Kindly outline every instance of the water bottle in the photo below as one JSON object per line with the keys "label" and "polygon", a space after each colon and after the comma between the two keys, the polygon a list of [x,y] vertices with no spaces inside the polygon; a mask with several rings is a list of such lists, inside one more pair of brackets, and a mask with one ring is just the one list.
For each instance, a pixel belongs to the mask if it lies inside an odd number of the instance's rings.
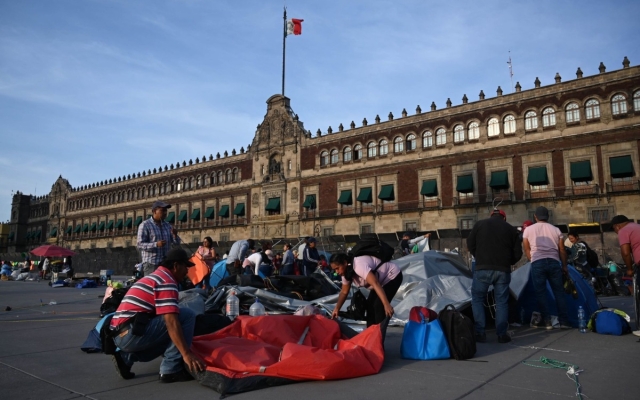
{"label": "water bottle", "polygon": [[259,298],[256,297],[255,301],[253,305],[251,305],[249,312],[250,316],[254,317],[257,316],[264,316],[265,314],[265,309],[263,305],[259,302]]}
{"label": "water bottle", "polygon": [[579,327],[580,333],[585,333],[587,332],[586,325],[585,312],[582,306],[579,306],[578,313]]}
{"label": "water bottle", "polygon": [[236,292],[232,290],[230,294],[227,298],[226,303],[226,313],[227,317],[233,320],[239,315],[239,300],[236,296]]}

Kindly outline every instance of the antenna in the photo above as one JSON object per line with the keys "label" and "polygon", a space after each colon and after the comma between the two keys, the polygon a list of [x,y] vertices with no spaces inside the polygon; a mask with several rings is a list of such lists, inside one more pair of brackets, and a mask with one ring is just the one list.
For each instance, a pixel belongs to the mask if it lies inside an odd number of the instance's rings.
{"label": "antenna", "polygon": [[[499,211],[498,207],[502,204],[503,200],[503,198],[501,197],[495,197],[492,202],[493,209],[492,214],[498,213]],[[497,205],[496,202],[496,201],[498,201]]]}

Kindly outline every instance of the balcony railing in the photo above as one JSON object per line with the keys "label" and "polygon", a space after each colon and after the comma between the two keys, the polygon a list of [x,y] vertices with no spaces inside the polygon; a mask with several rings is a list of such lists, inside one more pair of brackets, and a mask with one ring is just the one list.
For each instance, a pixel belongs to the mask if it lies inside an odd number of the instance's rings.
{"label": "balcony railing", "polygon": [[504,201],[515,201],[515,197],[513,192],[508,190],[493,190],[490,192],[486,194],[486,199],[489,203],[490,202],[497,198],[501,198],[503,202]]}
{"label": "balcony railing", "polygon": [[640,183],[639,179],[634,181],[630,181],[614,182],[606,183],[606,189],[607,193],[621,192],[636,191],[640,190]]}
{"label": "balcony railing", "polygon": [[475,195],[471,196],[457,196],[453,197],[453,205],[456,206],[475,204],[479,203],[479,195]]}
{"label": "balcony railing", "polygon": [[550,198],[555,198],[556,194],[555,190],[551,189],[543,189],[541,190],[532,190],[534,191],[525,190],[525,200],[535,199]]}

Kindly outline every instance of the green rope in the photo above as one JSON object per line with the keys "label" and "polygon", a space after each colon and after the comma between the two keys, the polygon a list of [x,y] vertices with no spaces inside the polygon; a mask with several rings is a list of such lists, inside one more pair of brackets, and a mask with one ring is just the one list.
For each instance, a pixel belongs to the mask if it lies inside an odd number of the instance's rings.
{"label": "green rope", "polygon": [[542,356],[537,360],[526,360],[522,361],[523,364],[529,366],[537,368],[546,369],[560,369],[565,370],[568,378],[573,380],[576,385],[576,397],[582,400],[582,394],[580,390],[580,385],[578,381],[578,376],[579,372],[582,372],[577,365],[572,364],[556,360]]}

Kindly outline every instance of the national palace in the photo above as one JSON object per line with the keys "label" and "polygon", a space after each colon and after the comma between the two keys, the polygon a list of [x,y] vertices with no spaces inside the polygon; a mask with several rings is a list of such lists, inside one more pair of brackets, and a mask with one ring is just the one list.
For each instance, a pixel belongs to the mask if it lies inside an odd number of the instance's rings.
{"label": "national palace", "polygon": [[294,241],[301,236],[359,235],[365,233],[393,233],[406,230],[435,231],[442,229],[469,230],[476,221],[487,217],[495,199],[507,213],[509,222],[517,226],[531,217],[536,206],[543,205],[550,209],[552,224],[595,222],[605,224],[617,213],[640,219],[639,155],[640,147],[640,66],[631,67],[625,56],[620,69],[608,72],[602,63],[597,74],[585,77],[579,67],[574,78],[565,81],[558,73],[544,82],[537,78],[527,90],[517,83],[512,94],[504,94],[499,86],[495,93],[463,96],[458,104],[449,99],[441,107],[435,104],[359,121],[352,121],[312,133],[293,110],[290,99],[279,94],[268,98],[266,112],[249,147],[201,156],[175,164],[150,167],[141,172],[75,187],[60,175],[47,195],[36,197],[19,192],[13,196],[9,228],[2,247],[5,252],[24,251],[44,243],[53,243],[77,250],[136,246],[137,225],[150,216],[152,202],[158,198],[172,204],[167,220],[176,226],[184,242],[195,243],[208,236],[221,243],[247,238],[289,238]]}

